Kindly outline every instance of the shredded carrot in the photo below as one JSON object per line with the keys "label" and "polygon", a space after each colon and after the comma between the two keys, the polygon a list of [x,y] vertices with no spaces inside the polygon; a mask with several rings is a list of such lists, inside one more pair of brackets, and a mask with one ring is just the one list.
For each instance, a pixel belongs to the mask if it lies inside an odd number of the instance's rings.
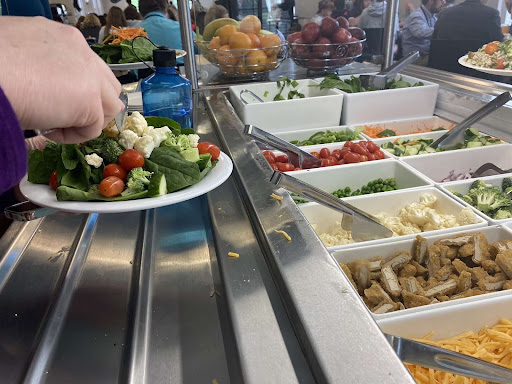
{"label": "shredded carrot", "polygon": [[[386,129],[388,129],[397,133],[394,129],[386,128],[382,128],[379,124],[377,125],[364,125],[364,129],[362,133],[366,134],[367,135],[372,138],[377,138],[375,139],[382,138],[383,137],[378,136],[378,134]],[[421,128],[413,129],[412,130],[407,132],[407,134],[413,134],[429,132],[435,129],[440,128],[438,127],[429,127],[425,126],[425,128]],[[450,129],[453,127],[453,124],[449,124],[451,125],[447,128]],[[406,133],[401,133],[404,134]]]}
{"label": "shredded carrot", "polygon": [[119,45],[122,41],[127,40],[132,40],[136,37],[141,36],[147,37],[147,33],[144,29],[140,27],[136,28],[132,28],[112,27],[112,34],[107,37],[103,42],[104,44],[111,39],[113,40],[108,45]]}

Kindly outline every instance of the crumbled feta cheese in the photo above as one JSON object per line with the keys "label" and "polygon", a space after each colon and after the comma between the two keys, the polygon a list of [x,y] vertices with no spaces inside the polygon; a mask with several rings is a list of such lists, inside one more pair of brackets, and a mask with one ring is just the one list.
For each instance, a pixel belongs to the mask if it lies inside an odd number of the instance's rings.
{"label": "crumbled feta cheese", "polygon": [[139,136],[143,136],[148,130],[148,125],[143,115],[136,111],[126,118],[125,123],[123,131],[129,130],[135,132]]}
{"label": "crumbled feta cheese", "polygon": [[148,131],[147,135],[152,137],[154,144],[155,147],[159,147],[161,143],[167,139],[167,132],[170,132],[169,128],[165,127],[161,127],[163,128],[155,128]]}
{"label": "crumbled feta cheese", "polygon": [[95,168],[99,168],[102,164],[103,163],[103,159],[98,155],[95,153],[91,153],[93,154],[85,155],[85,159],[87,163]]}
{"label": "crumbled feta cheese", "polygon": [[140,137],[136,134],[136,133],[130,130],[126,130],[122,132],[121,131],[118,142],[123,148],[128,149],[133,149],[135,141]]}
{"label": "crumbled feta cheese", "polygon": [[196,148],[198,144],[200,138],[199,135],[195,134],[190,134],[187,136],[190,143],[191,147]]}
{"label": "crumbled feta cheese", "polygon": [[134,149],[138,152],[145,158],[149,158],[152,152],[155,147],[155,145],[152,137],[148,135],[145,135],[145,136],[137,138],[135,141],[134,145]]}

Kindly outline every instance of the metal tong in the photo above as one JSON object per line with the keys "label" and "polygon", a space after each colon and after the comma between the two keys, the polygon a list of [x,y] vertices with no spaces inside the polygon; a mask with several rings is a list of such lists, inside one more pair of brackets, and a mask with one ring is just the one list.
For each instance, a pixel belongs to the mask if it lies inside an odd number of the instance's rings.
{"label": "metal tong", "polygon": [[263,100],[257,95],[253,92],[249,90],[245,89],[241,90],[239,95],[240,99],[244,105],[246,105],[250,103],[244,98],[244,94],[248,94],[258,101],[259,102],[264,103],[264,100]]}
{"label": "metal tong", "polygon": [[414,51],[392,65],[384,69],[380,72],[374,75],[360,75],[359,77],[362,87],[367,89],[369,88],[384,89],[386,85],[388,80],[393,77],[401,70],[419,58],[419,51]]}
{"label": "metal tong", "polygon": [[321,160],[290,143],[263,130],[252,125],[245,125],[244,132],[245,134],[250,136],[261,142],[270,146],[287,154],[290,163],[292,163],[295,167],[299,167],[305,169],[321,167]]}
{"label": "metal tong", "polygon": [[270,179],[271,183],[281,186],[292,192],[296,193],[322,205],[342,213],[341,227],[345,230],[351,232],[352,239],[357,242],[366,241],[390,237],[394,234],[392,231],[379,223],[374,217],[344,201],[335,197],[328,193],[301,181],[287,174],[275,170]]}
{"label": "metal tong", "polygon": [[450,373],[474,378],[490,382],[499,383],[512,383],[512,370],[466,355],[412,340],[396,336],[385,334],[385,336],[401,360],[408,363],[422,366]]}
{"label": "metal tong", "polygon": [[460,143],[464,144],[464,134],[465,130],[482,119],[487,116],[512,99],[510,92],[505,92],[494,99],[475,112],[431,144],[430,147],[435,149],[439,147],[442,148],[448,148]]}

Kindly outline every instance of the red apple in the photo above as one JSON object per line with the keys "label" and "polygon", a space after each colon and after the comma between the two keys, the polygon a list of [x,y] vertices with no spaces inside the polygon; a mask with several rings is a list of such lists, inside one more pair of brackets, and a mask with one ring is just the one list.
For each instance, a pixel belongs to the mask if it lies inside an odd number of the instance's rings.
{"label": "red apple", "polygon": [[366,38],[366,34],[365,31],[359,28],[355,27],[348,29],[352,36],[358,39],[359,40],[363,40]]}
{"label": "red apple", "polygon": [[306,43],[314,43],[318,38],[320,34],[320,29],[319,25],[314,22],[312,22],[305,24],[302,28],[301,32],[301,36],[302,40]]}
{"label": "red apple", "polygon": [[321,22],[320,27],[320,32],[321,36],[328,37],[330,37],[339,27],[339,26],[338,22],[334,19],[330,17],[324,17]]}
{"label": "red apple", "polygon": [[295,32],[287,36],[287,41],[292,43],[296,41],[297,39],[301,38],[301,32]]}
{"label": "red apple", "polygon": [[310,55],[306,64],[307,69],[313,70],[316,71],[323,70],[326,65],[328,65],[326,61],[327,60],[317,58],[313,55]]}
{"label": "red apple", "polygon": [[351,37],[350,42],[354,44],[348,44],[348,56],[353,57],[358,55],[362,53],[362,45],[359,41],[359,39],[355,37]]}
{"label": "red apple", "polygon": [[349,29],[349,23],[347,19],[345,17],[341,16],[336,19],[336,20],[341,28]]}
{"label": "red apple", "polygon": [[328,38],[324,37],[320,37],[316,42],[315,40],[315,44],[323,44],[321,45],[315,46],[312,48],[312,52],[314,53],[321,54],[319,55],[327,58],[333,55],[334,53],[335,46],[331,45],[325,45],[327,44],[331,44],[331,42]]}
{"label": "red apple", "polygon": [[300,38],[297,38],[292,44],[291,42],[291,51],[292,55],[297,56],[302,56],[307,55],[311,52],[309,46],[305,45],[304,46],[305,42]]}
{"label": "red apple", "polygon": [[352,36],[348,30],[343,28],[340,28],[332,35],[331,40],[334,43],[345,43],[349,42],[349,41]]}

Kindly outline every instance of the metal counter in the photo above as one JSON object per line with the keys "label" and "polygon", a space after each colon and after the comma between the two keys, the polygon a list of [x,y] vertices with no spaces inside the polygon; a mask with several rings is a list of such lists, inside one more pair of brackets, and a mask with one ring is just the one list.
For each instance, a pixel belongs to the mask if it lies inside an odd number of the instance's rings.
{"label": "metal counter", "polygon": [[[203,140],[217,142],[234,162],[234,174],[220,187],[204,196],[180,204],[152,210],[121,214],[55,215],[24,224],[14,223],[0,241],[0,382],[5,383],[147,384],[159,383],[413,383],[412,378],[391,349],[359,297],[289,196],[280,202],[268,197],[276,188],[266,182],[271,172],[254,143],[242,135],[240,121],[234,113],[223,89],[204,89],[196,93],[195,126]],[[492,96],[511,87],[504,85],[412,66],[406,73],[440,83],[442,87],[435,113],[459,121]],[[511,119],[512,109],[507,106],[481,123],[501,133]],[[293,239],[288,243],[276,230],[285,230]],[[228,258],[228,252],[239,252],[240,258]]]}

